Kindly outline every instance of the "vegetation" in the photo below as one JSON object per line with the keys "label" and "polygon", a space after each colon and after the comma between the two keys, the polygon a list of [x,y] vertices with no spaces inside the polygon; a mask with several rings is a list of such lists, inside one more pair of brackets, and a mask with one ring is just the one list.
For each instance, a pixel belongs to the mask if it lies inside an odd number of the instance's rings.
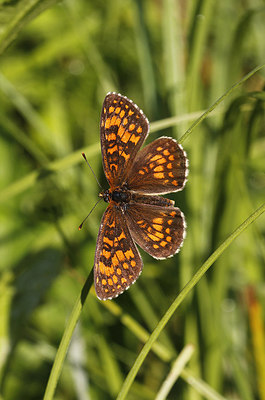
{"label": "vegetation", "polygon": [[[264,94],[265,76],[265,7],[262,1],[144,1],[135,0],[97,1],[16,0],[0,2],[0,250],[0,395],[4,399],[106,399],[180,399],[189,400],[212,399],[265,399],[265,268],[265,218],[265,134]],[[143,109],[151,122],[149,141],[165,134],[180,140],[189,157],[190,169],[189,179],[183,192],[170,195],[185,214],[188,226],[186,239],[180,253],[165,261],[155,260],[143,252],[144,270],[136,284],[115,300],[103,302],[97,299],[91,286],[95,245],[100,221],[105,205],[101,201],[79,233],[78,226],[96,202],[99,188],[80,154],[84,151],[102,185],[108,187],[102,169],[99,139],[99,119],[103,100],[107,91],[117,91],[130,98]]]}

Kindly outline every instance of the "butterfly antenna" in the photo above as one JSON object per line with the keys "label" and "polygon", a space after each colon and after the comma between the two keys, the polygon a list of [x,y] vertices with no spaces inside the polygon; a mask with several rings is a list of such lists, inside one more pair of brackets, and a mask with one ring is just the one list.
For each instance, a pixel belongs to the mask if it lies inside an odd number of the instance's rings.
{"label": "butterfly antenna", "polygon": [[[88,161],[84,152],[82,152],[82,155],[90,169],[94,176],[100,188],[103,190],[103,188],[99,182],[96,175],[95,174],[91,166]],[[96,206],[98,203],[97,201]],[[92,208],[91,212],[93,210]]]}
{"label": "butterfly antenna", "polygon": [[83,226],[84,223],[90,215],[97,205],[102,199],[101,197],[92,208],[89,213],[84,219],[80,225],[79,225],[78,229],[81,230]]}

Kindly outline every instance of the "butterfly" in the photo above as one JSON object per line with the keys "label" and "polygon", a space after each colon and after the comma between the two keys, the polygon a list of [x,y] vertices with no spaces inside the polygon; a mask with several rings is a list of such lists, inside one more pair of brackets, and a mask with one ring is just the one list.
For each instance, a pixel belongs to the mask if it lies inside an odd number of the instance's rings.
{"label": "butterfly", "polygon": [[179,251],[185,237],[186,225],[184,216],[179,208],[174,207],[174,201],[164,198],[159,195],[182,190],[186,182],[188,173],[188,160],[185,152],[180,144],[170,137],[161,137],[155,140],[140,150],[149,132],[149,122],[141,109],[128,98],[115,92],[110,92],[105,97],[102,108],[100,124],[100,135],[103,167],[106,178],[109,184],[109,189],[103,191],[98,195],[109,204],[102,218],[97,239],[94,264],[94,281],[96,293],[99,299],[104,300],[115,298],[131,286],[139,276],[144,265],[136,244],[157,260],[170,257]]}

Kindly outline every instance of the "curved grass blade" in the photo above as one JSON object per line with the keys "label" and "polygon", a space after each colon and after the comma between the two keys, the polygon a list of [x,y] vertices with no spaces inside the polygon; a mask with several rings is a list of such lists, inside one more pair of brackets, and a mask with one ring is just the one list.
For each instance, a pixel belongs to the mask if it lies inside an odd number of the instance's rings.
{"label": "curved grass blade", "polygon": [[213,264],[233,241],[254,221],[263,213],[265,212],[265,202],[237,228],[212,254],[205,262],[195,274],[193,277],[182,290],[161,319],[155,329],[142,349],[126,378],[119,394],[116,400],[124,400],[138,372],[150,350],[152,346],[167,323],[181,303]]}

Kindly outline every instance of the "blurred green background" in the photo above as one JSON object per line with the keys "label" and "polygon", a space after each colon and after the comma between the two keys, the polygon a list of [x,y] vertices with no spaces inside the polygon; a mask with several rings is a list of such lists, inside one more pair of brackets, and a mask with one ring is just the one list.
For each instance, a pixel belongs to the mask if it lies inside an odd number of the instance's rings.
{"label": "blurred green background", "polygon": [[[111,0],[29,1],[0,1],[0,334],[0,378],[2,399],[42,399],[51,367],[67,321],[84,282],[92,269],[99,222],[106,205],[101,202],[79,233],[78,226],[97,200],[99,188],[81,156],[83,150],[102,185],[107,187],[102,168],[99,140],[99,120],[103,99],[108,91],[117,91],[130,98],[143,109],[152,124],[149,141],[164,134],[179,139],[197,117],[231,86],[256,66],[265,62],[265,8],[263,0],[235,1]],[[188,226],[187,237],[179,255],[164,261],[156,261],[142,251],[144,270],[136,284],[113,302],[99,302],[91,289],[78,324],[56,392],[56,399],[112,399],[116,397],[125,378],[143,345],[142,329],[150,333],[180,291],[206,259],[231,232],[265,201],[265,135],[264,100],[265,70],[262,69],[236,90],[182,143],[191,162],[189,180],[183,192],[170,195],[185,214]],[[215,390],[208,398],[247,399],[265,399],[265,347],[264,324],[265,286],[264,282],[265,250],[264,244],[265,218],[261,217],[230,246],[182,304],[159,337],[159,347],[149,353],[128,395],[127,399],[154,399],[178,354],[187,344],[192,343],[195,350],[185,374],[181,374],[166,399],[205,399],[189,380],[194,377]],[[164,129],[160,129],[164,118],[177,117]]]}

